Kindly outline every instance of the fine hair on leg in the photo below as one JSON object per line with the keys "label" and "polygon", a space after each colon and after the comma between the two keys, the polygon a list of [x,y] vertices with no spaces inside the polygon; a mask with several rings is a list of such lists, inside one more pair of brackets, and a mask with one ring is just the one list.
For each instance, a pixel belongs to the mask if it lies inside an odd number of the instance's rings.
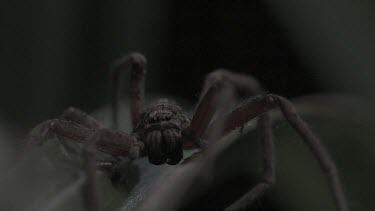
{"label": "fine hair on leg", "polygon": [[[196,129],[195,125],[201,126],[208,125],[210,120],[214,116],[213,112],[222,114],[227,109],[219,107],[225,107],[225,104],[230,104],[231,101],[237,102],[239,92],[244,92],[246,97],[264,92],[258,81],[254,78],[248,75],[235,73],[226,70],[220,69],[209,74],[206,79],[200,99],[200,102],[197,109],[196,118],[200,120],[198,124],[193,121],[193,129]],[[263,180],[257,184],[234,203],[225,210],[242,210],[248,207],[257,199],[263,195],[270,186],[274,184],[276,179],[275,168],[275,154],[271,122],[269,115],[266,113],[259,117],[258,126],[257,126],[263,151],[263,162],[264,168],[263,173]],[[205,133],[205,138],[210,141],[204,145],[210,145],[217,142],[222,135],[220,131],[223,129],[225,122],[223,118],[219,117],[216,121],[215,128],[211,128],[211,131]],[[198,129],[200,130],[195,130],[201,135],[203,128]],[[212,113],[205,112],[209,109]]]}
{"label": "fine hair on leg", "polygon": [[112,83],[111,94],[112,128],[117,130],[119,122],[118,121],[118,106],[121,89],[121,77],[124,72],[130,72],[130,93],[130,109],[131,119],[133,127],[139,121],[141,112],[142,112],[144,105],[144,88],[146,69],[146,59],[142,54],[138,53],[132,53],[122,58],[121,58],[115,62],[112,75]]}
{"label": "fine hair on leg", "polygon": [[[246,74],[235,73],[225,69],[217,69],[206,76],[202,91],[199,99],[197,107],[193,116],[191,124],[191,128],[193,132],[195,137],[201,137],[212,120],[219,109],[225,112],[225,108],[233,102],[237,102],[240,92],[244,93],[245,97],[249,97],[258,94],[264,93],[263,89],[259,82],[255,78],[250,75]],[[232,100],[225,99],[227,96]]]}
{"label": "fine hair on leg", "polygon": [[100,130],[98,130],[90,136],[84,141],[83,146],[82,153],[84,160],[84,168],[86,176],[85,184],[83,184],[82,191],[85,206],[87,211],[102,211],[102,205],[101,200],[99,194],[97,177],[96,156],[96,143],[100,140],[101,136]]}
{"label": "fine hair on leg", "polygon": [[101,123],[85,112],[79,109],[72,107],[70,107],[64,111],[61,116],[62,119],[76,122],[77,123],[89,128],[102,128],[104,127]]}
{"label": "fine hair on leg", "polygon": [[317,160],[323,172],[326,174],[331,191],[332,192],[335,204],[338,211],[348,211],[349,209],[342,185],[340,179],[336,166],[330,155],[319,139],[297,113],[295,108],[291,102],[281,96],[270,94],[268,95],[254,98],[245,102],[223,118],[225,123],[217,121],[212,122],[206,131],[209,135],[211,130],[215,130],[216,125],[224,125],[223,128],[220,132],[224,135],[230,131],[244,124],[254,118],[272,109],[279,108],[282,112],[283,115],[289,123],[302,138]]}
{"label": "fine hair on leg", "polygon": [[263,153],[263,166],[262,179],[264,180],[258,183],[241,197],[235,201],[235,202],[225,209],[225,211],[229,211],[244,210],[250,207],[254,202],[256,200],[265,194],[266,191],[276,182],[275,163],[275,153],[272,129],[271,126],[271,122],[269,114],[265,113],[260,116],[258,122],[258,126],[257,126],[260,138],[260,142],[262,147]]}

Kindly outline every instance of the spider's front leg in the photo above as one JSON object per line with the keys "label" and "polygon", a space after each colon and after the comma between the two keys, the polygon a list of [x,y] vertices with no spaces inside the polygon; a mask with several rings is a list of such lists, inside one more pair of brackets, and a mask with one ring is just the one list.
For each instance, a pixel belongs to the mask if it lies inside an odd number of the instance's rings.
{"label": "spider's front leg", "polygon": [[[291,102],[281,96],[269,94],[269,95],[254,98],[247,101],[229,114],[218,120],[213,122],[207,129],[207,133],[209,133],[220,125],[221,131],[220,129],[221,135],[224,135],[230,131],[244,124],[254,118],[272,109],[279,108],[288,122],[297,132],[303,139],[318,161],[322,170],[323,170],[327,177],[330,188],[333,194],[334,200],[338,211],[348,211],[349,209],[336,166],[328,152],[319,139],[297,113],[295,108]],[[250,191],[228,208],[227,210],[240,210],[248,206],[253,201],[250,200],[263,192],[251,190]]]}
{"label": "spider's front leg", "polygon": [[95,129],[104,128],[104,125],[91,116],[85,112],[79,109],[72,107],[70,107],[64,111],[61,115],[60,118],[66,120],[75,122],[81,125],[86,127]]}
{"label": "spider's front leg", "polygon": [[69,108],[63,113],[62,118],[64,119],[54,119],[48,120],[36,126],[29,134],[29,140],[31,144],[42,144],[45,140],[54,135],[71,139],[81,143],[83,143],[90,137],[97,133],[100,133],[100,138],[95,144],[96,149],[107,154],[115,156],[128,156],[136,158],[139,157],[140,153],[143,149],[143,144],[132,135],[130,135],[124,132],[114,131],[105,127],[95,119],[84,112],[73,108]]}
{"label": "spider's front leg", "polygon": [[236,105],[241,98],[247,98],[254,95],[262,94],[264,92],[259,82],[252,76],[245,74],[236,73],[223,69],[218,69],[208,74],[205,80],[200,98],[190,126],[195,137],[202,137],[207,127],[214,117],[215,113],[219,113],[218,108],[222,112],[227,112],[228,106],[234,106],[228,104],[236,103]]}
{"label": "spider's front leg", "polygon": [[115,63],[115,65],[112,77],[112,88],[111,92],[112,96],[111,102],[112,116],[112,129],[118,129],[118,103],[120,94],[121,86],[121,75],[125,72],[130,71],[130,99],[131,121],[134,128],[139,121],[144,105],[144,88],[146,69],[146,58],[142,54],[138,53],[132,53],[120,59]]}
{"label": "spider's front leg", "polygon": [[101,199],[99,195],[97,176],[96,152],[95,145],[101,138],[101,134],[99,129],[90,136],[88,136],[84,143],[82,153],[85,160],[85,168],[86,178],[85,182],[83,186],[83,193],[84,205],[86,206],[86,210],[93,211],[102,211],[102,206]]}
{"label": "spider's front leg", "polygon": [[209,89],[214,85],[218,83],[229,83],[233,85],[235,89],[235,93],[232,93],[237,97],[248,97],[253,95],[257,95],[263,93],[264,91],[261,85],[258,80],[251,76],[247,74],[235,73],[225,69],[217,69],[207,75],[204,83],[202,91],[200,96],[199,101],[201,101]]}
{"label": "spider's front leg", "polygon": [[[240,97],[240,94],[245,95],[241,97],[248,97],[252,95],[260,94],[264,92],[260,84],[256,79],[249,75],[234,73],[224,70],[216,70],[207,76],[199,103],[193,118],[191,126],[191,132],[197,137],[203,137],[203,139],[210,140],[210,142],[205,141],[200,145],[204,147],[215,142],[222,137],[221,128],[225,126],[220,115],[218,115],[217,121],[218,123],[208,131],[206,131],[215,113],[222,113],[218,109],[228,103],[232,100],[238,103],[238,99],[234,99]],[[263,180],[250,190],[246,197],[246,201],[248,205],[264,194],[269,187],[274,184],[276,179],[275,170],[275,154],[272,130],[269,114],[266,113],[261,115],[258,121],[257,128],[259,132],[264,157],[263,162]]]}
{"label": "spider's front leg", "polygon": [[98,150],[104,153],[115,156],[128,156],[131,160],[139,158],[144,147],[142,142],[141,142],[136,139],[136,135],[129,135],[123,132],[119,132],[106,128],[98,121],[86,113],[78,109],[71,107],[64,111],[60,119],[56,119],[48,120],[36,126],[29,134],[29,142],[32,144],[41,144],[52,135],[68,138],[74,140],[83,144],[82,153],[85,161],[84,165],[85,169],[86,177],[85,183],[83,187],[84,204],[87,210],[94,211],[98,211],[102,210],[102,206],[99,195],[96,173],[97,167],[96,151]]}
{"label": "spider's front leg", "polygon": [[[294,128],[302,137],[319,162],[320,166],[327,175],[329,184],[334,197],[337,210],[342,211],[347,211],[349,210],[343,189],[338,174],[335,164],[329,154],[315,134],[311,131],[305,122],[300,118],[292,104],[284,98],[276,95],[268,95],[250,100],[246,101],[239,107],[227,115],[221,115],[211,123],[213,117],[215,113],[224,102],[228,101],[230,92],[224,90],[232,87],[224,85],[228,80],[215,80],[208,89],[205,85],[204,95],[201,98],[189,128],[191,136],[199,140],[199,136],[209,141],[200,145],[203,147],[213,142],[234,129],[242,126],[247,122],[260,115],[258,127],[261,133],[264,157],[264,166],[263,177],[264,181],[259,183],[226,210],[241,210],[251,205],[253,201],[262,195],[275,181],[275,158],[273,138],[270,121],[267,112],[272,109],[280,108],[285,117]],[[243,84],[241,80],[231,77],[233,81],[232,85]],[[247,87],[256,87],[252,85]]]}

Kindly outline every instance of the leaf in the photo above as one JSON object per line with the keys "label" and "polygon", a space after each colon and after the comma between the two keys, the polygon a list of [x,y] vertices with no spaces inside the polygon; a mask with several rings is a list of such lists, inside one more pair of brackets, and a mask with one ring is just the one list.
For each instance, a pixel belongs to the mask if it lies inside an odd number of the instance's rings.
{"label": "leaf", "polygon": [[[175,166],[164,165],[158,166],[150,164],[146,157],[135,161],[130,169],[126,164],[127,160],[123,160],[124,165],[118,169],[128,171],[122,185],[113,184],[109,174],[99,171],[97,175],[99,183],[100,196],[106,210],[175,210],[179,208],[188,210],[197,209],[217,209],[225,207],[260,180],[261,164],[261,155],[254,120],[246,126],[245,134],[240,136],[238,130],[230,134],[204,153],[194,154],[194,158]],[[373,128],[375,116],[371,105],[358,99],[340,96],[324,96],[318,95],[295,100],[298,110],[322,140],[336,162],[352,208],[356,210],[372,210],[372,198],[375,194],[374,184],[367,178],[375,178],[375,171],[372,167],[375,132]],[[85,180],[79,146],[76,142],[64,140],[64,145],[57,139],[51,139],[40,147],[35,148],[27,153],[9,169],[0,175],[0,210],[84,210],[82,199],[82,186]],[[254,209],[301,210],[335,210],[325,178],[314,158],[299,137],[281,117],[280,112],[271,112],[275,122],[275,133],[277,157],[277,182],[260,201],[255,204]],[[108,123],[108,111],[105,107],[94,114],[99,119]],[[121,113],[121,126],[129,125],[127,113]],[[196,151],[184,152],[187,158]]]}
{"label": "leaf", "polygon": [[[374,195],[374,188],[365,189],[366,195],[362,194],[361,199],[356,199],[358,189],[373,186],[370,180],[365,179],[373,177],[375,173],[373,168],[364,168],[365,165],[370,166],[374,157],[372,151],[374,144],[373,140],[375,136],[372,126],[375,119],[370,105],[359,99],[341,96],[322,96],[317,95],[295,100],[300,111],[316,133],[320,136],[327,148],[331,152],[340,172],[349,200],[349,204],[357,210],[369,210],[372,204],[370,195]],[[143,204],[140,210],[176,210],[183,207],[195,210],[199,208],[188,204],[194,203],[202,207],[202,198],[209,199],[208,195],[219,196],[218,190],[225,193],[226,189],[217,187],[223,186],[225,179],[215,179],[215,177],[232,177],[239,178],[248,177],[252,184],[243,184],[250,189],[260,178],[261,164],[259,146],[256,141],[257,137],[255,131],[249,131],[246,135],[238,137],[235,132],[222,140],[200,159],[185,165],[180,165],[168,178],[164,177],[154,183],[160,183],[150,196]],[[284,210],[335,210],[331,193],[328,187],[326,179],[313,156],[302,142],[300,138],[282,118],[279,112],[273,112],[275,123],[276,151],[278,155],[277,184],[268,192],[267,196],[277,209]],[[215,209],[220,200],[211,201],[211,207],[205,209]],[[360,152],[367,148],[367,153]],[[268,205],[257,205],[265,208]],[[258,179],[253,179],[256,174]]]}

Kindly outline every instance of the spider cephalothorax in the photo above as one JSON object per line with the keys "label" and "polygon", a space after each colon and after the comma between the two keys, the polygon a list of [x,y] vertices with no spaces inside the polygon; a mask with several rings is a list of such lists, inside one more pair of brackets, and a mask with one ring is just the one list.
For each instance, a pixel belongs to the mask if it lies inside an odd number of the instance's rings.
{"label": "spider cephalothorax", "polygon": [[[281,96],[270,94],[258,96],[245,101],[229,113],[225,113],[233,98],[241,92],[245,92],[249,95],[262,94],[263,92],[257,80],[248,75],[234,73],[224,70],[215,71],[206,78],[203,90],[196,108],[191,120],[184,114],[183,110],[170,100],[159,100],[144,110],[144,81],[146,70],[146,59],[140,53],[134,53],[118,61],[113,77],[112,117],[113,121],[112,128],[107,128],[92,117],[82,111],[72,108],[65,111],[61,118],[46,121],[37,126],[31,131],[30,137],[35,143],[40,143],[51,133],[94,146],[98,150],[110,155],[127,157],[131,160],[148,155],[150,163],[158,165],[165,163],[173,165],[178,164],[183,156],[183,149],[194,147],[207,148],[229,132],[241,127],[247,122],[259,116],[257,127],[259,131],[264,155],[263,166],[264,164],[263,178],[260,182],[232,204],[226,210],[245,210],[258,198],[263,195],[268,188],[275,183],[275,157],[271,123],[267,111],[279,108],[286,119],[290,124],[301,136],[316,158],[327,177],[329,185],[333,194],[336,207],[338,211],[345,211],[349,210],[335,164],[330,155],[319,139],[297,113],[292,103]],[[132,134],[117,129],[117,119],[119,84],[119,74],[125,70],[130,70],[130,107],[131,121],[134,127]]]}
{"label": "spider cephalothorax", "polygon": [[176,103],[167,99],[159,99],[141,114],[141,118],[134,130],[133,133],[139,134],[139,140],[143,142],[145,146],[149,160],[152,164],[159,165],[165,163],[173,165],[179,163],[183,156],[183,146],[181,136],[181,131],[189,125],[190,120],[180,107],[176,105]]}

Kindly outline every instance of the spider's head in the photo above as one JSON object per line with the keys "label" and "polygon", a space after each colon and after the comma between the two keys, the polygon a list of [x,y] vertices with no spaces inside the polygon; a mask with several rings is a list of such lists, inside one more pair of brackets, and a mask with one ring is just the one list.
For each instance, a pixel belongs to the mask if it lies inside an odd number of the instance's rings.
{"label": "spider's head", "polygon": [[145,145],[149,160],[152,164],[159,165],[166,163],[172,165],[179,163],[183,157],[183,152],[181,136],[181,129],[190,121],[182,111],[182,109],[175,104],[165,99],[158,101],[143,113],[143,117],[138,127],[142,127],[143,138],[142,139]]}

